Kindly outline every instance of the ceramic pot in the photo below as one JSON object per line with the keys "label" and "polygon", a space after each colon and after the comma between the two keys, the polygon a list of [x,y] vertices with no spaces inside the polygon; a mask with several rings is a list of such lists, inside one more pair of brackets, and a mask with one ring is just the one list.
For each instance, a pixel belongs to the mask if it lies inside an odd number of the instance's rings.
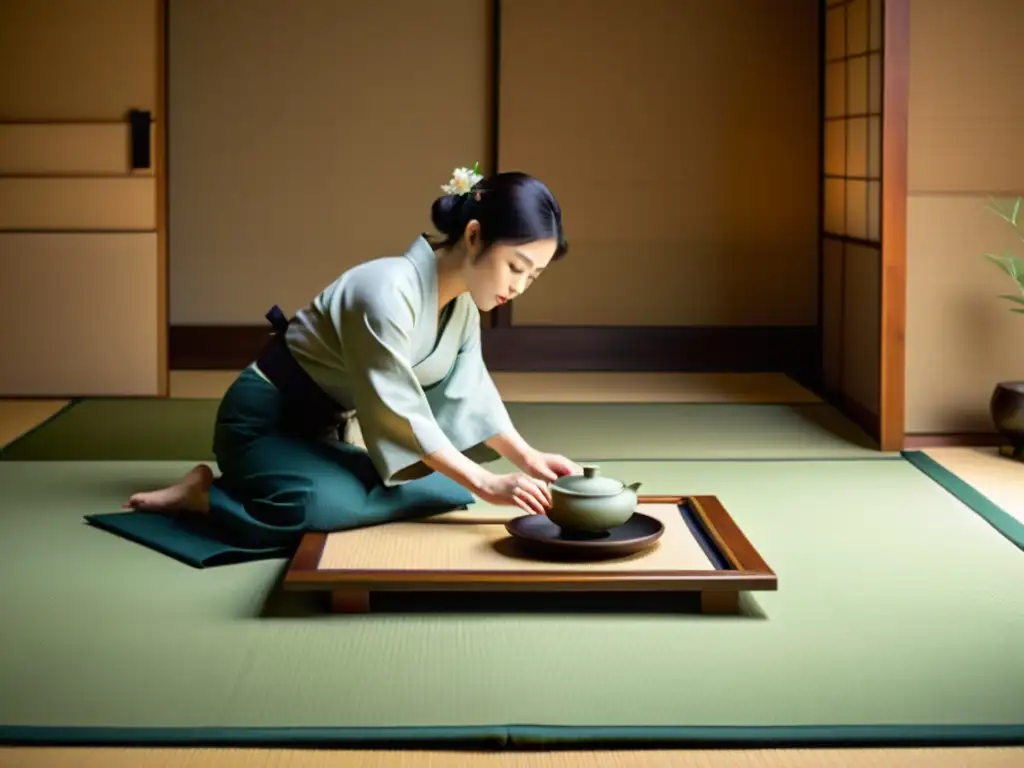
{"label": "ceramic pot", "polygon": [[599,535],[624,523],[632,517],[637,508],[639,482],[628,486],[617,480],[601,476],[597,466],[587,466],[582,475],[562,476],[551,485],[552,505],[547,517],[569,535]]}
{"label": "ceramic pot", "polygon": [[1024,447],[1024,381],[1007,381],[998,383],[995,387],[990,400],[990,414],[996,429],[1010,445],[1016,448]]}

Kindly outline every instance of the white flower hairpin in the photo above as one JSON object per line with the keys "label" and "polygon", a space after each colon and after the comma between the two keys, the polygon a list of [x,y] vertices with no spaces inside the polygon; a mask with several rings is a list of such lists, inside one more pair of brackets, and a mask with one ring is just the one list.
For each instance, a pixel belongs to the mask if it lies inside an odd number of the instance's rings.
{"label": "white flower hairpin", "polygon": [[484,178],[479,171],[479,161],[471,168],[456,168],[453,172],[451,179],[440,188],[447,194],[452,195],[461,195],[469,193],[474,185]]}

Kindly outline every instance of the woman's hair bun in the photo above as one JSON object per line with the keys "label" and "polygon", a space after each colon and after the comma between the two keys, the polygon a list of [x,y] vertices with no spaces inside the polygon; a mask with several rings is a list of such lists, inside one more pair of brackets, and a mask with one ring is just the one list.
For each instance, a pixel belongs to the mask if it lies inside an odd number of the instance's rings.
{"label": "woman's hair bun", "polygon": [[550,238],[558,239],[554,259],[559,259],[568,252],[561,217],[561,208],[549,189],[538,179],[522,172],[506,171],[479,181],[465,194],[446,194],[436,199],[431,207],[431,218],[436,229],[446,237],[441,247],[450,246],[462,239],[469,220],[475,220],[480,224],[479,237],[484,250],[496,242],[523,243]]}
{"label": "woman's hair bun", "polygon": [[465,196],[461,195],[446,194],[436,199],[432,205],[431,214],[432,221],[438,232],[448,237],[457,239],[461,235],[465,225],[463,218]]}

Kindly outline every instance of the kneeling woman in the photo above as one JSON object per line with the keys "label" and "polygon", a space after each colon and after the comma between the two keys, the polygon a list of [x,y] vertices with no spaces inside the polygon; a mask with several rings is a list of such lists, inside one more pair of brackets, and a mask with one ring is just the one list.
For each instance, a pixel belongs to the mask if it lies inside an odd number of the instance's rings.
{"label": "kneeling woman", "polygon": [[[268,315],[277,332],[259,359],[235,380],[219,405],[213,448],[222,475],[215,479],[210,468],[201,464],[174,486],[133,496],[125,506],[134,509],[207,513],[231,525],[256,526],[268,535],[386,523],[387,513],[345,515],[354,481],[366,489],[384,489],[436,480],[455,483],[488,503],[515,506],[528,513],[544,513],[551,502],[546,483],[581,469],[565,457],[541,451],[527,444],[514,428],[481,356],[480,314],[523,293],[548,265],[566,252],[559,205],[545,185],[526,174],[503,173],[470,185],[458,174],[432,206],[432,221],[446,239],[436,244],[421,235],[403,255],[374,259],[348,270],[290,321],[275,307]],[[497,475],[480,465],[502,456],[522,471]],[[356,453],[367,471],[353,470]]]}

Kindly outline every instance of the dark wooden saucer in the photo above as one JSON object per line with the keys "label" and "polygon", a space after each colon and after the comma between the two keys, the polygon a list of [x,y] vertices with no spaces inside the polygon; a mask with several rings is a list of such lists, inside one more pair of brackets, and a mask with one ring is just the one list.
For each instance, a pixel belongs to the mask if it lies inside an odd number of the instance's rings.
{"label": "dark wooden saucer", "polygon": [[569,557],[576,559],[598,559],[627,556],[641,551],[653,545],[664,534],[664,525],[653,517],[637,512],[623,524],[599,534],[590,534],[564,530],[551,521],[546,515],[523,515],[505,523],[506,530],[519,542],[532,551],[544,556]]}

